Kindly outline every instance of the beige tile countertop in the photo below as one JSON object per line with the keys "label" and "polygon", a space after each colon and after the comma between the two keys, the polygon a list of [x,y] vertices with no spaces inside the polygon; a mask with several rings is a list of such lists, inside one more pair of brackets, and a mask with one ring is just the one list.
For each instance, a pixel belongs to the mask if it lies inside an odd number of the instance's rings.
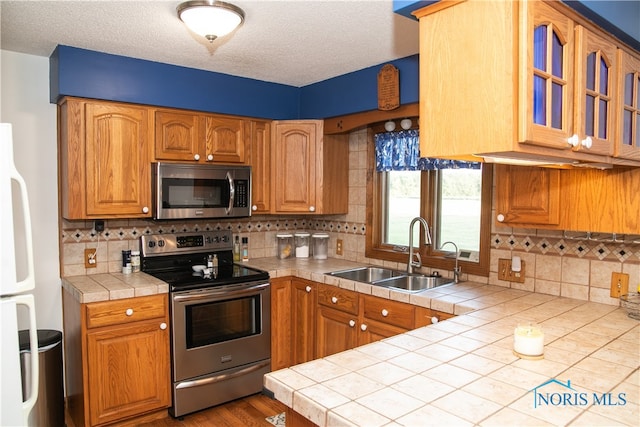
{"label": "beige tile countertop", "polygon": [[[267,374],[264,387],[272,392],[277,399],[319,426],[504,426],[581,425],[585,426],[640,425],[640,322],[630,318],[618,307],[489,285],[467,282],[413,294],[376,287],[329,276],[324,273],[359,265],[337,260],[324,261],[266,258],[250,261],[249,265],[269,271],[272,277],[292,275],[456,314],[454,318],[351,350]],[[545,334],[544,360],[526,360],[518,358],[512,351],[514,327],[528,323],[540,324]]]}
{"label": "beige tile countertop", "polygon": [[81,303],[87,303],[143,296],[164,293],[168,293],[168,284],[145,273],[138,272],[133,274],[111,273],[98,274],[92,275],[62,277],[62,287],[74,296],[77,301]]}

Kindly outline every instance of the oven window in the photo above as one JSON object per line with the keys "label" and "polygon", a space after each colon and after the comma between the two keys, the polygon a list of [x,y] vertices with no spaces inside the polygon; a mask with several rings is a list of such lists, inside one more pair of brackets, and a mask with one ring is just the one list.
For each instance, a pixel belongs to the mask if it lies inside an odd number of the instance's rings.
{"label": "oven window", "polygon": [[165,178],[162,180],[163,208],[210,208],[227,207],[229,203],[229,197],[230,189],[228,180],[202,179]]}
{"label": "oven window", "polygon": [[186,342],[189,349],[260,334],[261,330],[260,295],[253,296],[186,306]]}

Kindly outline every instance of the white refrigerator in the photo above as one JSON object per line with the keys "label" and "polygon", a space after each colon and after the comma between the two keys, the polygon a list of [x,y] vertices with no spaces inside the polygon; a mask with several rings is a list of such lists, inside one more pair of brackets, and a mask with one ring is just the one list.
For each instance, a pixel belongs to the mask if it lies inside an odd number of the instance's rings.
{"label": "white refrigerator", "polygon": [[[29,414],[37,400],[38,383],[39,379],[37,350],[38,346],[34,298],[31,293],[35,285],[31,228],[28,197],[25,182],[15,168],[13,154],[12,124],[0,123],[0,392],[0,426],[26,426]],[[30,342],[30,347],[36,356],[31,358],[31,385],[32,395],[23,400],[18,332],[19,324],[18,313],[27,313]],[[23,277],[17,277],[22,270],[26,271]],[[16,245],[16,240],[24,243]]]}

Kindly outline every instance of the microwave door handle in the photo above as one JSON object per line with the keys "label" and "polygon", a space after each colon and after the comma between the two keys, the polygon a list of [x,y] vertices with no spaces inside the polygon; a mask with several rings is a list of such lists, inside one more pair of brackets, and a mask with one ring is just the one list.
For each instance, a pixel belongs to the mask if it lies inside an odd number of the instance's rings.
{"label": "microwave door handle", "polygon": [[235,191],[235,187],[233,179],[230,173],[228,172],[227,171],[226,177],[229,183],[229,189],[230,187],[229,196],[229,203],[227,208],[225,208],[225,212],[228,216],[229,215],[233,208],[234,203]]}

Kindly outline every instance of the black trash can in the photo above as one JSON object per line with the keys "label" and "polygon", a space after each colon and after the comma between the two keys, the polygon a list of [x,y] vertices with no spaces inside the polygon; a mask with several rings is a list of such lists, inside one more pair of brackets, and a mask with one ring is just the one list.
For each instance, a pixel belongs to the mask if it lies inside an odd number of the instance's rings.
{"label": "black trash can", "polygon": [[[62,358],[62,332],[55,330],[37,330],[38,342],[38,357],[39,375],[37,400],[29,416],[28,421],[28,426],[57,427],[65,427],[64,409],[63,363]],[[19,331],[20,358],[22,373],[22,382],[23,400],[31,394],[31,361],[32,353],[30,347],[29,330]]]}

